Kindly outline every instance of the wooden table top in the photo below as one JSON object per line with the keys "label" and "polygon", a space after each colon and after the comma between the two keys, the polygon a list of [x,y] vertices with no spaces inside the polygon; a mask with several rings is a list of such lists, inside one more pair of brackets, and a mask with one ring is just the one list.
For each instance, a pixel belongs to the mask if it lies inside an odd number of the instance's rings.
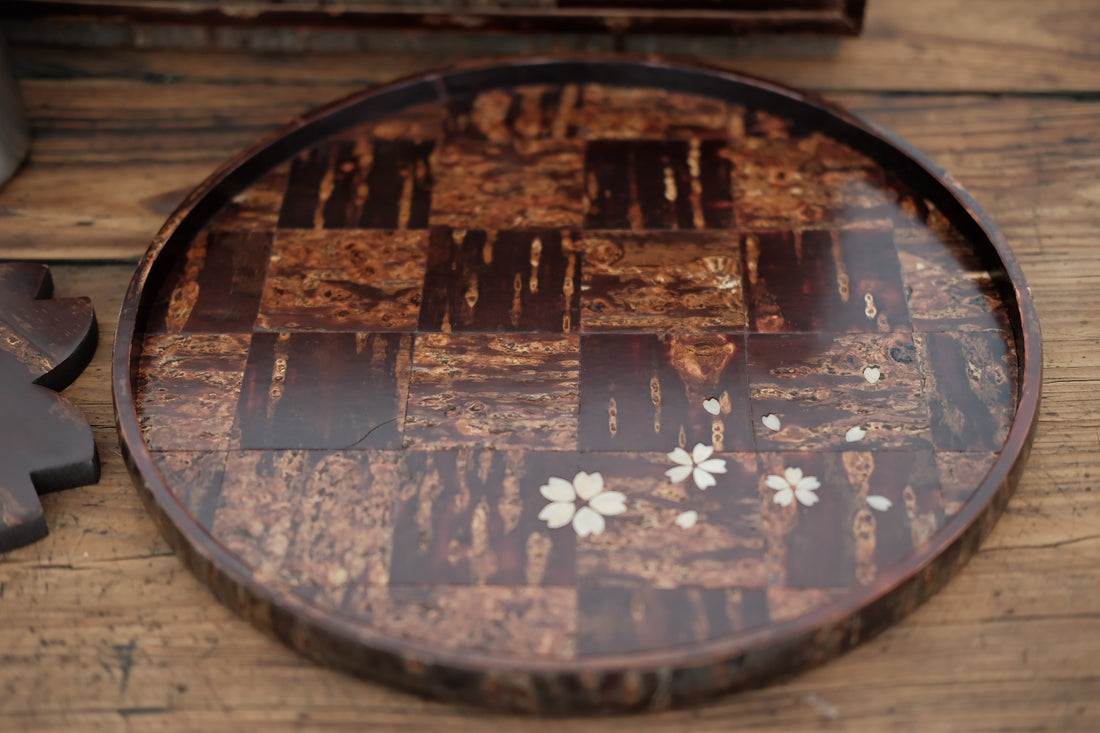
{"label": "wooden table top", "polygon": [[[50,536],[0,559],[0,730],[109,729],[311,730],[315,729],[442,730],[685,730],[1096,730],[1100,725],[1100,540],[1100,492],[1091,491],[1100,465],[1100,410],[1088,396],[1100,377],[1097,227],[1100,223],[1100,12],[1091,0],[904,3],[884,0],[869,6],[865,38],[820,45],[787,40],[736,44],[745,55],[702,59],[817,91],[908,139],[960,180],[1004,230],[1032,290],[1044,331],[1044,400],[1032,455],[1009,507],[979,552],[941,592],[900,623],[824,667],[695,709],[629,718],[556,721],[508,717],[423,700],[316,666],[250,626],[216,601],[169,550],[133,489],[119,453],[110,400],[110,350],[119,307],[138,257],[182,197],[227,158],[294,115],[356,89],[470,56],[457,42],[432,53],[264,53],[239,50],[90,50],[46,44],[48,34],[19,24],[12,50],[36,133],[30,162],[0,193],[0,259],[50,262],[58,297],[92,296],[101,324],[101,346],[87,372],[64,393],[92,422],[104,467],[100,484],[42,497]],[[684,56],[703,48],[683,39]]]}

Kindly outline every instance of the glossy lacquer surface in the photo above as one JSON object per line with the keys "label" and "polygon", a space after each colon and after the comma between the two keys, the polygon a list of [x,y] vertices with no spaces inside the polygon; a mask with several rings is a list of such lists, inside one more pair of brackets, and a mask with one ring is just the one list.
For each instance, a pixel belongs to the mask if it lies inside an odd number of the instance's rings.
{"label": "glossy lacquer surface", "polygon": [[685,702],[820,661],[888,624],[937,587],[972,551],[1007,496],[1024,455],[1036,403],[1038,331],[1022,282],[1000,237],[963,193],[920,160],[838,110],[742,77],[655,64],[536,61],[418,79],[338,104],[265,143],[212,178],[167,225],[133,283],[116,360],[121,431],[136,475],[188,563],[231,605],[315,658],[421,691],[508,708],[549,712],[660,707]]}

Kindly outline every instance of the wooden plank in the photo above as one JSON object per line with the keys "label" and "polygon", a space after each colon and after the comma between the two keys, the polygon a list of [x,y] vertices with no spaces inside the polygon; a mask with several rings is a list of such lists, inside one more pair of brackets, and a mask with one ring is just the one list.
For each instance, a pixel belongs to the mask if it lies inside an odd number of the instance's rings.
{"label": "wooden plank", "polygon": [[[35,131],[30,158],[21,172],[6,186],[0,205],[0,256],[12,258],[136,258],[183,196],[224,161],[274,127],[315,106],[357,88],[343,83],[314,87],[295,82],[154,84],[126,79],[65,80],[31,79],[23,84]],[[1100,101],[1019,97],[989,99],[976,96],[904,97],[838,93],[829,98],[886,127],[918,147],[962,182],[990,213],[1020,256],[1081,246],[1095,240],[1089,207],[1099,197],[1100,137],[1094,125]],[[1065,259],[1049,261],[1052,267],[1072,267]]]}
{"label": "wooden plank", "polygon": [[[212,28],[190,25],[54,22],[9,20],[4,32],[11,41],[47,45],[173,50],[202,49],[206,52],[252,50],[265,53],[247,62],[226,63],[221,57],[197,58],[183,68],[176,63],[173,74],[255,74],[266,79],[315,73],[299,54],[320,52],[330,54],[317,78],[360,81],[376,63],[401,64],[410,72],[464,58],[562,52],[625,52],[700,59],[777,79],[803,88],[969,92],[1028,91],[1043,94],[1072,91],[1092,95],[1100,86],[1100,45],[1092,29],[1100,26],[1100,6],[1090,0],[1066,0],[1038,3],[1027,0],[926,0],[917,4],[887,0],[869,3],[863,36],[855,39],[818,39],[801,37],[743,38],[702,31],[686,36],[636,32],[617,39],[609,34],[491,34],[451,31],[432,33],[399,31],[293,28],[270,29],[260,26]],[[129,59],[134,70],[152,63],[171,63],[170,55],[163,61]],[[88,72],[106,61],[89,60]],[[369,61],[352,54],[375,54]]]}
{"label": "wooden plank", "polygon": [[[767,688],[729,697],[696,710],[622,719],[546,721],[499,717],[424,701],[313,666],[232,616],[186,573],[157,532],[133,490],[117,449],[110,403],[110,337],[132,264],[89,264],[91,258],[136,258],[180,197],[228,156],[289,117],[347,91],[462,56],[459,46],[439,55],[303,55],[15,49],[38,125],[38,146],[29,167],[0,192],[0,258],[74,260],[53,266],[58,297],[92,296],[104,340],[86,373],[64,392],[89,417],[104,461],[101,484],[43,498],[51,535],[40,544],[0,557],[0,730],[162,729],[167,730],[314,729],[491,730],[730,730],[855,730],[1093,731],[1100,728],[1099,535],[1100,410],[1089,397],[1100,384],[1096,292],[1100,269],[1095,243],[1100,157],[1097,48],[1092,0],[1050,2],[929,0],[924,3],[872,2],[865,39],[839,43],[831,56],[806,59],[792,46],[729,44],[739,53],[755,54],[728,63],[824,91],[913,141],[964,182],[1006,231],[1034,292],[1045,333],[1045,394],[1034,449],[1017,494],[981,551],[946,588],[902,623],[826,667]],[[1021,92],[1018,96],[957,95],[966,90]],[[874,89],[922,91],[920,95],[862,94]],[[380,37],[394,49],[406,35]],[[253,42],[238,34],[226,43]]]}

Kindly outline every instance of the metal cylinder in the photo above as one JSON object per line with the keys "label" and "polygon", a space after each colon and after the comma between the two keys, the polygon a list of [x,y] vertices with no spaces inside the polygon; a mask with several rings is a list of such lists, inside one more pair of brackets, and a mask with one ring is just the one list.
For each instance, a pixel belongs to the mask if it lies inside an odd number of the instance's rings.
{"label": "metal cylinder", "polygon": [[29,142],[29,124],[17,83],[8,60],[7,50],[2,37],[0,37],[0,183],[6,181],[17,169],[27,153]]}

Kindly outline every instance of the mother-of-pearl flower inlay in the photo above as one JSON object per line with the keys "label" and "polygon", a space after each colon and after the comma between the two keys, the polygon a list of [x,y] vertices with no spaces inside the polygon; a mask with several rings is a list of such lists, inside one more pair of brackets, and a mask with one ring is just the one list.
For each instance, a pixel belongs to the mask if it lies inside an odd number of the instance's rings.
{"label": "mother-of-pearl flower inlay", "polygon": [[[542,496],[551,502],[538,515],[539,519],[547,522],[549,529],[556,529],[571,523],[578,536],[602,533],[605,527],[604,517],[621,514],[626,511],[625,495],[620,492],[604,491],[604,479],[600,472],[589,473],[582,471],[576,474],[572,482],[553,476],[539,489]],[[586,503],[578,509],[576,503],[578,499]]]}
{"label": "mother-of-pearl flower inlay", "polygon": [[776,491],[773,499],[775,503],[784,506],[788,506],[795,500],[807,507],[812,506],[818,502],[819,498],[815,492],[821,485],[817,478],[810,476],[804,476],[802,469],[795,467],[787,467],[783,476],[775,475],[766,476],[765,482],[766,486]]}
{"label": "mother-of-pearl flower inlay", "polygon": [[715,448],[700,443],[695,446],[690,454],[682,448],[678,447],[668,454],[668,458],[678,465],[667,470],[666,475],[674,482],[681,482],[691,476],[699,489],[704,490],[718,483],[712,474],[726,474],[726,461],[722,459],[711,458]]}

